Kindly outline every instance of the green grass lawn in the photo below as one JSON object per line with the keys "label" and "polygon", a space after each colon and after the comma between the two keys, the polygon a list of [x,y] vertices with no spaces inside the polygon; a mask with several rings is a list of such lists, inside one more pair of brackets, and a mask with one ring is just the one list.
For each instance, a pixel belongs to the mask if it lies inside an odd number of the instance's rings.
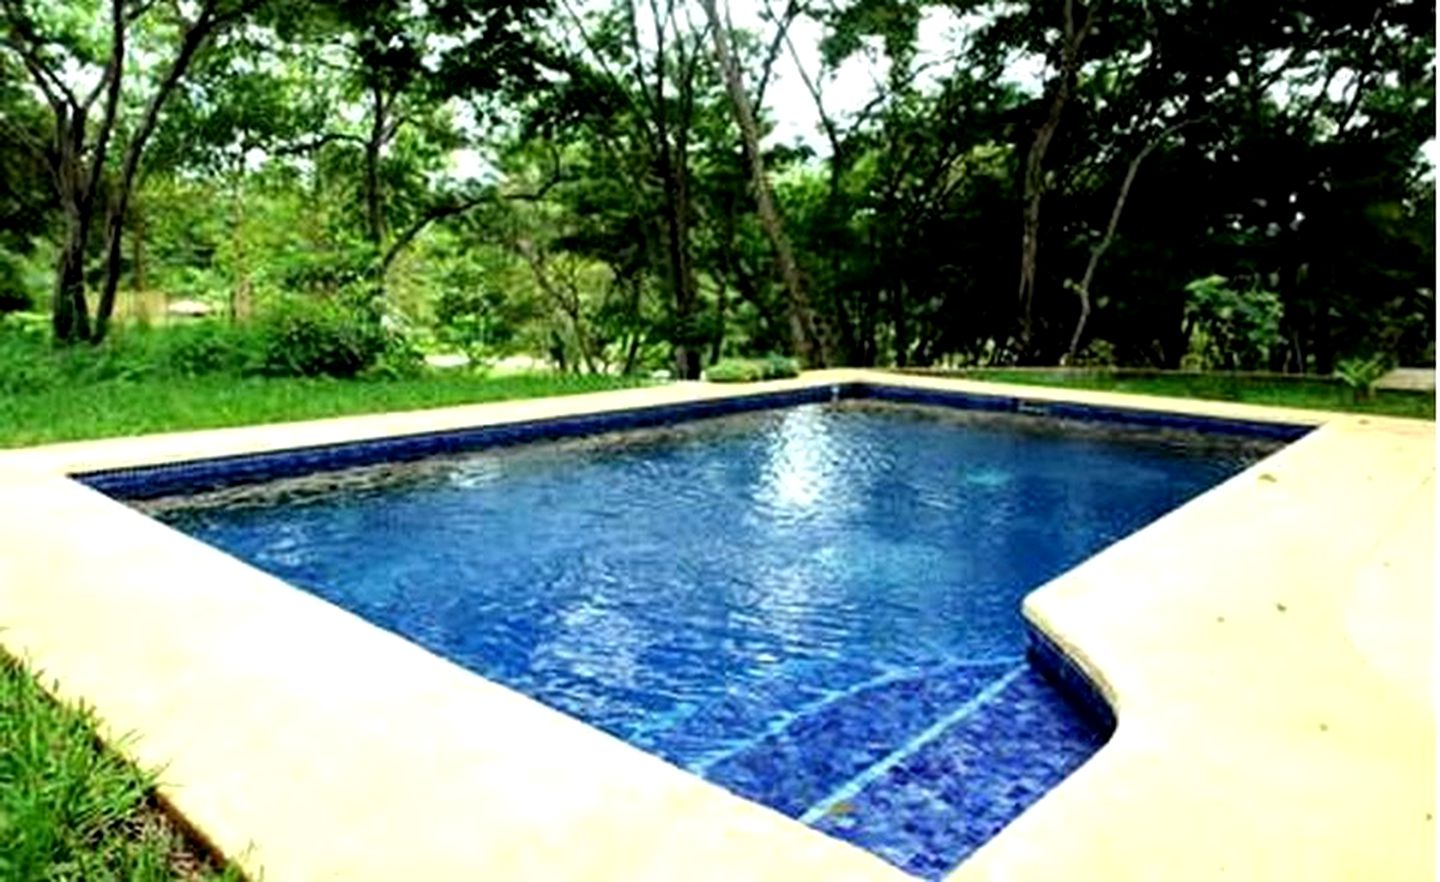
{"label": "green grass lawn", "polygon": [[56,704],[16,661],[0,653],[0,880],[45,880],[49,882],[149,882],[155,880],[199,880],[240,879],[233,871],[219,871],[157,808],[152,798],[153,778],[133,768],[97,742],[90,714]]}
{"label": "green grass lawn", "polygon": [[1045,371],[1000,369],[970,369],[953,374],[970,379],[1033,385],[1070,387],[1142,394],[1221,400],[1275,406],[1355,412],[1433,420],[1435,416],[1435,395],[1428,393],[1380,390],[1371,398],[1358,400],[1351,388],[1338,381],[1321,378],[1274,378],[1218,374],[1154,374],[1095,371]]}
{"label": "green grass lawn", "polygon": [[52,386],[38,391],[0,396],[0,447],[13,447],[72,440],[331,417],[586,392],[642,385],[646,381],[636,378],[523,374],[492,377],[443,373],[411,379],[379,380],[340,380],[299,378],[173,377],[138,380],[104,380],[86,384]]}

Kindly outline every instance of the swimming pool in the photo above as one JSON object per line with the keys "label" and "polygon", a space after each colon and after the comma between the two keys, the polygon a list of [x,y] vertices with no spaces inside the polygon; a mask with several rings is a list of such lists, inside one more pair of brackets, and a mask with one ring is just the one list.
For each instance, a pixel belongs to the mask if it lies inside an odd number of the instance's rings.
{"label": "swimming pool", "polygon": [[1219,445],[1195,436],[1153,436],[1019,417],[844,403],[765,411],[632,435],[490,451],[409,467],[383,467],[152,506],[161,518],[489,677],[549,703],[726,787],[863,846],[916,874],[937,877],[1090,756],[1106,733],[1081,718],[1026,665],[1018,600],[1031,588],[1240,469],[1269,447]]}

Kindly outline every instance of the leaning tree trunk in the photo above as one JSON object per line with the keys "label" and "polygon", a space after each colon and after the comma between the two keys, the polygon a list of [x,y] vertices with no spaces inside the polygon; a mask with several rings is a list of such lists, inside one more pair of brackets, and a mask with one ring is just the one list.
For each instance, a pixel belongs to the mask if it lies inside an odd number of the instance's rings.
{"label": "leaning tree trunk", "polygon": [[748,157],[758,217],[775,253],[776,264],[789,299],[789,318],[792,341],[797,356],[809,367],[825,367],[829,360],[826,343],[818,329],[817,322],[773,196],[760,148],[759,130],[741,74],[730,47],[728,29],[719,14],[715,0],[701,0],[710,24],[717,58]]}
{"label": "leaning tree trunk", "polygon": [[1121,216],[1141,165],[1169,136],[1188,123],[1182,121],[1170,127],[1145,145],[1129,163],[1115,202],[1104,234],[1092,249],[1081,281],[1073,288],[1080,302],[1078,317],[1066,352],[1066,362],[1074,361],[1092,310],[1091,297],[1091,288],[1100,260],[1113,243]]}
{"label": "leaning tree trunk", "polygon": [[1023,182],[1025,205],[1022,226],[1022,250],[1018,294],[1020,321],[1018,345],[1020,359],[1030,359],[1034,330],[1034,301],[1037,279],[1041,207],[1045,190],[1044,158],[1058,129],[1066,106],[1071,96],[1080,64],[1080,49],[1092,26],[1096,1],[1087,12],[1085,20],[1077,29],[1074,18],[1074,0],[1064,0],[1064,42],[1058,80],[1045,120],[1039,128],[1027,156]]}

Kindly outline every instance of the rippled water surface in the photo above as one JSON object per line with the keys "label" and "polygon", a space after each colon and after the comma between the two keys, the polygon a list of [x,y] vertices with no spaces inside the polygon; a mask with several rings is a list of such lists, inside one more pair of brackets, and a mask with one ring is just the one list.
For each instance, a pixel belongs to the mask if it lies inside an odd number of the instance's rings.
{"label": "rippled water surface", "polygon": [[1101,740],[1026,666],[1019,603],[1030,589],[1242,468],[1262,451],[1186,438],[1107,432],[1029,418],[980,417],[940,410],[852,402],[754,413],[624,436],[535,445],[260,487],[154,507],[157,517],[458,662],[746,795],[859,844],[922,876],[941,875],[1093,752]]}

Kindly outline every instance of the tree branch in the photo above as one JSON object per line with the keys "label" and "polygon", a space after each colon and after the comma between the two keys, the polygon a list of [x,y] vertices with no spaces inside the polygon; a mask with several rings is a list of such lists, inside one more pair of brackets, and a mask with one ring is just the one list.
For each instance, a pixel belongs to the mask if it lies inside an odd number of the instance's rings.
{"label": "tree branch", "polygon": [[1171,125],[1147,143],[1142,148],[1129,163],[1105,230],[1100,240],[1092,249],[1081,280],[1074,288],[1080,303],[1080,313],[1070,341],[1065,358],[1067,362],[1076,356],[1091,310],[1090,289],[1101,258],[1113,243],[1125,205],[1141,165],[1151,154],[1173,135],[1196,120],[1181,120]]}
{"label": "tree branch", "polygon": [[[104,111],[91,159],[91,166],[85,190],[81,198],[81,210],[88,215],[92,209],[104,168],[109,146],[109,142],[114,130],[121,90],[125,49],[126,25],[123,13],[123,0],[111,0],[112,22],[112,44],[111,55],[103,82],[107,85]],[[95,98],[98,91],[87,100],[87,107]]]}
{"label": "tree branch", "polygon": [[347,142],[363,146],[367,141],[361,136],[345,132],[326,132],[314,138],[277,147],[267,150],[272,156],[288,156],[304,154],[313,152],[329,144],[341,141]]}

